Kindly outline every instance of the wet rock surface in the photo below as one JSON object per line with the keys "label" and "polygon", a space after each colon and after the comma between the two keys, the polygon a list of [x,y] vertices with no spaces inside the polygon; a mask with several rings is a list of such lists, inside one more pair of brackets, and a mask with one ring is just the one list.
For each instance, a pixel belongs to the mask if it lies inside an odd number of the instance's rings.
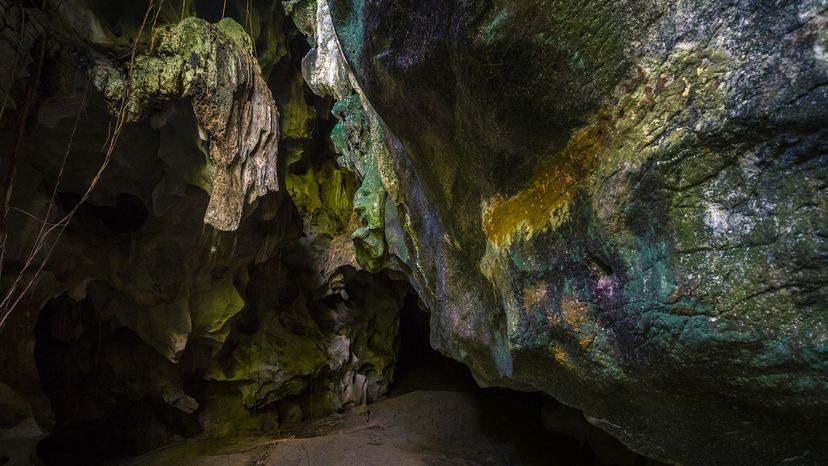
{"label": "wet rock surface", "polygon": [[[826,6],[819,2],[630,0],[622,2],[504,1],[197,0],[186,2],[47,1],[44,8],[2,0],[0,87],[5,94],[0,121],[0,175],[4,190],[1,291],[32,284],[24,299],[0,302],[2,313],[15,306],[0,333],[0,428],[13,427],[31,443],[48,432],[37,451],[48,464],[89,463],[138,453],[181,439],[259,435],[375,401],[389,394],[401,357],[400,309],[427,308],[430,344],[468,367],[479,385],[547,393],[565,404],[535,410],[544,418],[529,429],[578,438],[592,447],[599,463],[645,461],[593,428],[599,427],[642,455],[682,464],[813,464],[828,460],[828,323],[825,252],[828,80]],[[402,395],[377,411],[390,429],[331,430],[318,439],[215,441],[188,444],[157,453],[202,461],[216,449],[215,461],[308,461],[307,447],[322,461],[389,462],[500,464],[519,461],[481,434],[473,399],[462,393],[418,393],[429,384],[416,377],[399,380]],[[554,448],[537,452],[540,464],[562,460]],[[84,196],[104,160],[108,164],[87,201]],[[119,140],[109,159],[103,153],[114,134]]]}
{"label": "wet rock surface", "polygon": [[382,121],[399,183],[403,216],[408,216],[419,296],[432,311],[432,344],[469,366],[482,384],[538,388],[586,412],[588,419],[646,455],[687,464],[824,461],[828,340],[824,264],[826,78],[824,5],[753,1],[727,2],[501,2],[467,1],[445,2],[329,1],[332,23],[357,83]]}

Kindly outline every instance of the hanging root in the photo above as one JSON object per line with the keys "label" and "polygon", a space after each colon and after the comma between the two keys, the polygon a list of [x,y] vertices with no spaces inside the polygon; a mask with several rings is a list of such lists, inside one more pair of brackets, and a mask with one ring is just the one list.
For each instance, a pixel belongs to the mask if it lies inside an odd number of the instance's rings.
{"label": "hanging root", "polygon": [[[126,83],[113,130],[104,147],[104,158],[100,166],[80,200],[63,218],[51,224],[47,222],[52,210],[60,181],[83,108],[85,106],[89,82],[85,92],[82,106],[77,115],[66,151],[63,158],[55,187],[52,194],[47,212],[42,221],[40,230],[22,268],[0,302],[0,333],[4,328],[6,323],[23,298],[30,290],[48,261],[67,226],[83,204],[88,200],[110,162],[128,115],[127,109],[132,86],[132,71],[134,67],[138,46],[150,19],[151,14],[155,9],[155,0],[149,0],[146,12],[131,50]],[[13,184],[13,169],[14,157],[24,134],[24,124],[42,68],[45,53],[46,39],[44,35],[41,39],[37,72],[29,87],[23,109],[12,159],[11,175],[8,179],[7,192],[4,197],[3,223],[8,210],[5,206],[10,198],[10,191]],[[3,227],[1,238],[0,265],[7,245],[7,235]],[[28,278],[24,278],[29,271],[34,268],[35,259],[45,251],[44,256],[34,271]],[[155,25],[163,0],[160,1],[151,28]]]}

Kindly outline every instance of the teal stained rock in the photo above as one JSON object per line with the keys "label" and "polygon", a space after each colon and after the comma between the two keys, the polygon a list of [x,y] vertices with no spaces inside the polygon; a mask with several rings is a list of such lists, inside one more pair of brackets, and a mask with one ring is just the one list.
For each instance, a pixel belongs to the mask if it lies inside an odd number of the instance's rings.
{"label": "teal stained rock", "polygon": [[354,79],[383,123],[411,247],[413,281],[432,314],[432,344],[469,366],[480,383],[544,391],[583,411],[589,420],[645,455],[682,464],[814,463],[828,460],[828,376],[825,238],[826,123],[828,67],[824,50],[826,10],[816,3],[627,1],[574,3],[561,1],[496,2],[431,0],[416,3],[328,1],[333,24]]}

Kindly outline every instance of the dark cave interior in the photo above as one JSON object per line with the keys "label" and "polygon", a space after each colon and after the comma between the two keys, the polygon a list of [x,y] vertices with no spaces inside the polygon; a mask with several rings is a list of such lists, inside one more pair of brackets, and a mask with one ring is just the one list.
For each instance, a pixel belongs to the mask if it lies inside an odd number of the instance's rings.
{"label": "dark cave interior", "polygon": [[421,390],[459,391],[472,393],[477,403],[485,435],[499,443],[504,450],[511,449],[508,456],[520,464],[625,465],[654,466],[660,463],[636,454],[604,432],[590,425],[579,411],[565,406],[547,395],[536,392],[523,392],[501,388],[481,388],[475,381],[468,367],[445,356],[432,348],[429,343],[429,313],[421,309],[415,294],[408,294],[400,311],[399,358],[390,396]]}
{"label": "dark cave interior", "polygon": [[[112,270],[84,284],[84,293],[62,292],[33,312],[34,354],[38,380],[54,414],[54,427],[37,445],[37,457],[47,465],[115,464],[169,443],[224,432],[236,435],[275,435],[279,428],[310,422],[366,401],[375,402],[419,391],[464,392],[475,398],[484,434],[500,447],[504,456],[528,464],[642,465],[655,463],[628,450],[616,440],[589,424],[581,413],[541,394],[478,386],[468,368],[431,348],[429,317],[401,272],[369,272],[345,265],[320,281],[319,270],[327,252],[353,221],[326,204],[312,212],[302,197],[304,186],[287,184],[287,192],[268,195],[244,218],[239,234],[214,232],[200,222],[208,196],[189,183],[161,196],[159,186],[178,173],[168,158],[157,164],[163,153],[177,150],[181,158],[199,159],[191,110],[178,106],[165,129],[152,128],[144,122],[129,125],[115,159],[123,170],[101,184],[102,195],[83,204],[66,233],[66,253],[55,258],[55,275],[77,273],[75,262],[94,269],[118,258]],[[279,147],[286,173],[298,180],[339,177],[349,203],[358,182],[354,174],[336,167],[330,132],[338,120],[331,114],[332,98],[316,96],[301,80],[301,61],[310,48],[304,36],[281,11],[286,53],[266,67],[270,89],[286,120],[296,106],[306,113],[303,130],[284,134]],[[144,287],[174,295],[186,273],[201,276],[207,285],[192,292],[190,304],[212,287],[228,286],[243,297],[240,309],[216,331],[191,341],[172,358],[157,351],[159,345],[146,341],[157,323],[141,321]],[[361,382],[364,392],[348,403],[330,403],[329,394],[338,389],[340,371],[320,363],[272,391],[261,394],[257,386],[266,385],[264,363],[244,351],[251,345],[261,352],[266,343],[298,348],[306,341],[311,346],[345,335],[351,340],[350,377]],[[91,161],[85,159],[106,135],[106,114],[99,96],[94,94],[81,120],[81,149],[69,151],[69,165],[78,179],[59,187],[54,209],[65,215],[78,204]],[[239,392],[256,383],[257,387],[228,423],[208,432],[192,403],[221,412],[229,400],[239,406]],[[59,150],[43,141],[66,140],[67,121],[51,128],[35,128],[33,148],[44,156]],[[110,2],[90,2],[99,12],[108,11],[114,33],[135,27],[123,18],[134,18],[119,7],[110,10]],[[197,15],[209,21],[219,20],[222,0],[200,0],[194,4]],[[42,194],[55,190],[51,165],[33,167],[48,174],[37,188]],[[127,269],[147,266],[149,276],[118,278]],[[276,357],[296,359],[304,365],[305,347]],[[62,83],[43,81],[43,94],[58,93]],[[244,17],[233,1],[226,15]],[[197,256],[195,271],[182,268]],[[259,36],[256,46],[266,49],[268,40]]]}
{"label": "dark cave interior", "polygon": [[[143,399],[132,398],[126,385],[121,392],[100,388],[112,387],[113,373],[101,354],[116,345],[142,347],[140,338],[127,328],[109,330],[89,299],[77,302],[65,295],[51,301],[42,311],[36,327],[37,341],[35,353],[42,382],[57,416],[57,428],[37,445],[38,458],[50,465],[99,464],[118,464],[144,452],[138,445],[162,444],[169,439],[164,436],[152,437],[176,424],[178,433],[187,432],[192,436],[198,436],[198,423],[176,416],[175,410],[148,397]],[[475,382],[468,368],[432,349],[429,343],[429,313],[421,309],[415,293],[408,293],[399,312],[400,325],[398,358],[389,394],[391,398],[417,391],[444,391],[470,393],[477,402],[483,432],[510,461],[531,465],[553,464],[654,466],[660,463],[635,454],[607,434],[588,424],[580,413],[543,394],[496,388],[480,388]],[[300,429],[304,421],[295,426],[285,425],[287,429]],[[142,357],[153,358],[150,350]]]}

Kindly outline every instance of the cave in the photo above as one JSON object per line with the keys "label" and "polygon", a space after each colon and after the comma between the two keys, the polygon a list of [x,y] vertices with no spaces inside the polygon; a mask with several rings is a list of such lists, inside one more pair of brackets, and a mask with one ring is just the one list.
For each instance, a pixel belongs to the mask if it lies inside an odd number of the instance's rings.
{"label": "cave", "polygon": [[[507,464],[559,464],[655,466],[663,463],[634,453],[607,434],[589,424],[580,412],[562,404],[550,396],[537,392],[526,392],[494,387],[482,388],[476,383],[469,368],[435,350],[429,343],[429,314],[422,306],[415,294],[408,294],[400,311],[400,325],[398,359],[395,370],[395,379],[389,394],[391,398],[418,391],[461,393],[473,401],[475,417],[464,419],[467,429],[479,429],[485,442],[475,448],[485,450],[493,445],[496,453],[493,462]],[[449,405],[453,399],[439,400]]]}
{"label": "cave", "polygon": [[828,223],[828,54],[828,9],[818,2],[599,1],[363,0],[0,0],[0,441],[0,465],[287,464],[697,465],[818,464],[828,463]]}

